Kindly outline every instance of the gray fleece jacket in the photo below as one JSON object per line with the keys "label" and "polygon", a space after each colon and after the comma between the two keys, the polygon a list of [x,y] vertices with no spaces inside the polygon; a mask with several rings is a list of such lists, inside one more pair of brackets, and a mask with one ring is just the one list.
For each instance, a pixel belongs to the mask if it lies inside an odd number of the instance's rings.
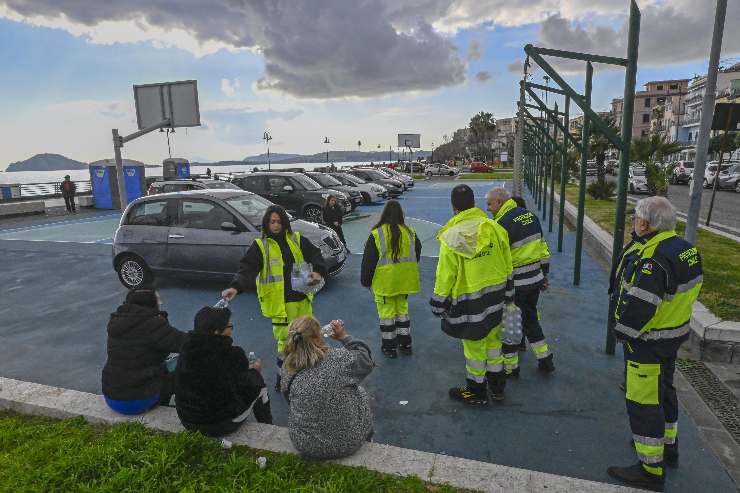
{"label": "gray fleece jacket", "polygon": [[298,451],[305,456],[320,459],[330,459],[348,456],[358,450],[371,434],[373,427],[373,417],[367,392],[359,385],[375,366],[366,343],[348,336],[342,342],[344,348],[330,348],[324,360],[315,367],[290,374],[283,368],[282,391],[289,401],[288,427],[291,440]]}

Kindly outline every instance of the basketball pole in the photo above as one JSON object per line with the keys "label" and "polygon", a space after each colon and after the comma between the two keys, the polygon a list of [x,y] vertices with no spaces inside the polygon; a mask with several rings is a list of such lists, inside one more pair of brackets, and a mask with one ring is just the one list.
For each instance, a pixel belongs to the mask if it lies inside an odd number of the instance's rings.
{"label": "basketball pole", "polygon": [[170,126],[170,119],[166,119],[156,124],[133,133],[127,136],[120,136],[118,129],[112,129],[115,162],[118,185],[118,189],[120,205],[120,208],[123,212],[128,204],[123,167],[121,149],[125,143],[158,129]]}

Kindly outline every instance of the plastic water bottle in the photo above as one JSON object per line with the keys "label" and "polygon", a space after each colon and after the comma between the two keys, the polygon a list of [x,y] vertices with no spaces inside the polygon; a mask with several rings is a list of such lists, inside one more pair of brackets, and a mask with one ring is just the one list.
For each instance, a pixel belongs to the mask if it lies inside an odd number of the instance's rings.
{"label": "plastic water bottle", "polygon": [[249,352],[247,357],[249,364],[250,367],[254,366],[255,362],[256,364],[257,358],[255,352]]}
{"label": "plastic water bottle", "polygon": [[218,309],[227,308],[229,304],[229,302],[227,299],[223,298],[222,298],[214,305],[214,308],[220,308]]}
{"label": "plastic water bottle", "polygon": [[513,303],[505,306],[503,311],[502,320],[502,326],[501,337],[504,342],[509,345],[519,344],[521,342],[523,334],[522,329],[522,321],[521,310]]}
{"label": "plastic water bottle", "polygon": [[331,323],[325,325],[321,327],[321,332],[324,338],[327,338],[334,334],[334,330],[331,324]]}

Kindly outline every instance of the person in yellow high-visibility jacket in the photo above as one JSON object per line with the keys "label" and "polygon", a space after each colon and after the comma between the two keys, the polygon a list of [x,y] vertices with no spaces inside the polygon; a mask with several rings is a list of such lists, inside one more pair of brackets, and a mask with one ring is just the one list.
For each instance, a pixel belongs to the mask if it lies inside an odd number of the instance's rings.
{"label": "person in yellow high-visibility jacket", "polygon": [[404,214],[399,201],[391,200],[386,205],[377,224],[373,228],[364,249],[361,271],[361,284],[373,290],[379,318],[382,341],[381,347],[384,356],[395,359],[399,350],[404,354],[410,355],[412,351],[408,302],[408,295],[420,292],[420,277],[418,264],[422,246],[414,230],[404,222]]}
{"label": "person in yellow high-visibility jacket", "polygon": [[[291,273],[294,263],[309,262],[313,267],[312,280],[318,283],[327,273],[321,251],[297,231],[292,231],[288,215],[281,206],[271,205],[265,212],[262,223],[262,237],[254,241],[240,262],[240,267],[229,287],[222,292],[222,297],[229,301],[247,288],[256,287],[262,314],[272,320],[273,334],[277,344],[277,366],[282,368],[283,354],[289,324],[294,320],[305,315],[312,315],[312,297],[292,289],[291,280]],[[275,388],[280,391],[280,375]]]}

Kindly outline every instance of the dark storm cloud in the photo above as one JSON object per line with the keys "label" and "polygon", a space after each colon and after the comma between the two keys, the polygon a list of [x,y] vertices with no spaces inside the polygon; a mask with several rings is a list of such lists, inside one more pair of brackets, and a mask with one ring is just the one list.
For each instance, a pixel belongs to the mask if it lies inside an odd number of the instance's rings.
{"label": "dark storm cloud", "polygon": [[408,29],[398,33],[391,22],[384,0],[347,1],[343,0],[214,0],[206,2],[199,0],[132,0],[124,2],[91,2],[84,0],[1,0],[10,10],[27,17],[39,16],[61,18],[91,26],[109,20],[142,22],[165,29],[183,29],[200,41],[218,41],[235,47],[255,49],[265,57],[265,73],[256,86],[262,89],[275,89],[295,96],[308,98],[367,97],[414,90],[428,90],[459,84],[465,80],[466,66],[453,44],[434,30],[421,18],[407,20]]}

